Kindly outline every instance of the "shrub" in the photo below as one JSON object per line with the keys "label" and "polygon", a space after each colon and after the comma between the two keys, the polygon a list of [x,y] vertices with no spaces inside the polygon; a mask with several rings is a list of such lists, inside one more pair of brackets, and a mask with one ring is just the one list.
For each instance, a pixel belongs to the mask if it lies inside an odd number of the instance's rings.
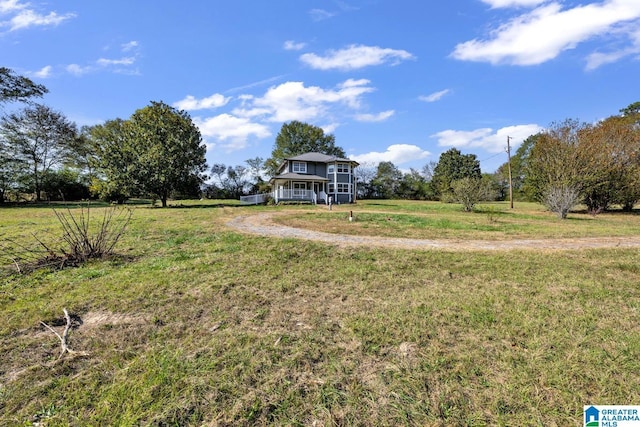
{"label": "shrub", "polygon": [[560,219],[566,219],[568,212],[579,202],[580,196],[580,192],[575,187],[568,185],[554,185],[547,189],[543,196],[543,204],[552,212],[556,213]]}
{"label": "shrub", "polygon": [[486,182],[477,178],[466,177],[461,179],[457,180],[452,183],[453,195],[455,202],[462,204],[465,212],[471,212],[476,204],[482,200],[486,200],[490,192],[490,190]]}

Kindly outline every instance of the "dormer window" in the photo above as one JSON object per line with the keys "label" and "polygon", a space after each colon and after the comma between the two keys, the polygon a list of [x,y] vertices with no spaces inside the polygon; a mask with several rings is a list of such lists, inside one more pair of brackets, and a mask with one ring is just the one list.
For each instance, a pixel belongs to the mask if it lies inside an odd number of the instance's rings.
{"label": "dormer window", "polygon": [[306,162],[299,162],[295,161],[293,162],[292,163],[292,172],[295,173],[306,173],[307,171],[307,166]]}

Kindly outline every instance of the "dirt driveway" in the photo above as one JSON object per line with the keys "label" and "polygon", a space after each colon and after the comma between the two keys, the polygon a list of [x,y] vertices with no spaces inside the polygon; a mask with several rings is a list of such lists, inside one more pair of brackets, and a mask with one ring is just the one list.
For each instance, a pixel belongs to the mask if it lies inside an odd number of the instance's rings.
{"label": "dirt driveway", "polygon": [[640,248],[640,236],[632,237],[607,237],[560,239],[483,240],[436,240],[347,235],[328,233],[285,226],[273,223],[272,219],[275,213],[259,213],[261,214],[238,216],[228,222],[228,226],[242,232],[266,236],[285,238],[292,238],[318,241],[343,247],[358,246],[380,247],[410,249],[436,249],[453,251],[484,250],[562,250],[608,248]]}

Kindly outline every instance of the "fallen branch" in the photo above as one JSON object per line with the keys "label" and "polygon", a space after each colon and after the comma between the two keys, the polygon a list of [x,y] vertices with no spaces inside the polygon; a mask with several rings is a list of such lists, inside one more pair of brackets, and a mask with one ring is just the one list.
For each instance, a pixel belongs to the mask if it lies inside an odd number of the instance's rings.
{"label": "fallen branch", "polygon": [[72,324],[71,318],[68,312],[65,307],[63,310],[65,317],[66,321],[66,325],[62,336],[50,326],[44,322],[41,321],[41,324],[47,328],[56,335],[59,339],[61,343],[61,352],[58,358],[59,359],[63,357],[66,352],[73,355],[85,356],[89,353],[75,351],[69,348],[67,342],[68,334]]}

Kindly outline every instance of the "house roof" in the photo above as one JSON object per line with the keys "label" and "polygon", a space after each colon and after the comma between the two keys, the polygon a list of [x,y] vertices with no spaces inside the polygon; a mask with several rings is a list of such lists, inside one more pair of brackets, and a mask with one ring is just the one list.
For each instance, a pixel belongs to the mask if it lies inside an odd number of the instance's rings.
{"label": "house roof", "polygon": [[270,179],[270,181],[281,180],[285,180],[310,181],[320,181],[324,182],[329,181],[326,177],[322,177],[317,175],[310,175],[294,173],[287,173],[283,174],[277,175]]}
{"label": "house roof", "polygon": [[331,155],[324,154],[315,152],[309,152],[293,157],[285,158],[285,160],[294,161],[306,161],[328,163],[333,162],[337,162],[354,163],[358,165],[356,161]]}

